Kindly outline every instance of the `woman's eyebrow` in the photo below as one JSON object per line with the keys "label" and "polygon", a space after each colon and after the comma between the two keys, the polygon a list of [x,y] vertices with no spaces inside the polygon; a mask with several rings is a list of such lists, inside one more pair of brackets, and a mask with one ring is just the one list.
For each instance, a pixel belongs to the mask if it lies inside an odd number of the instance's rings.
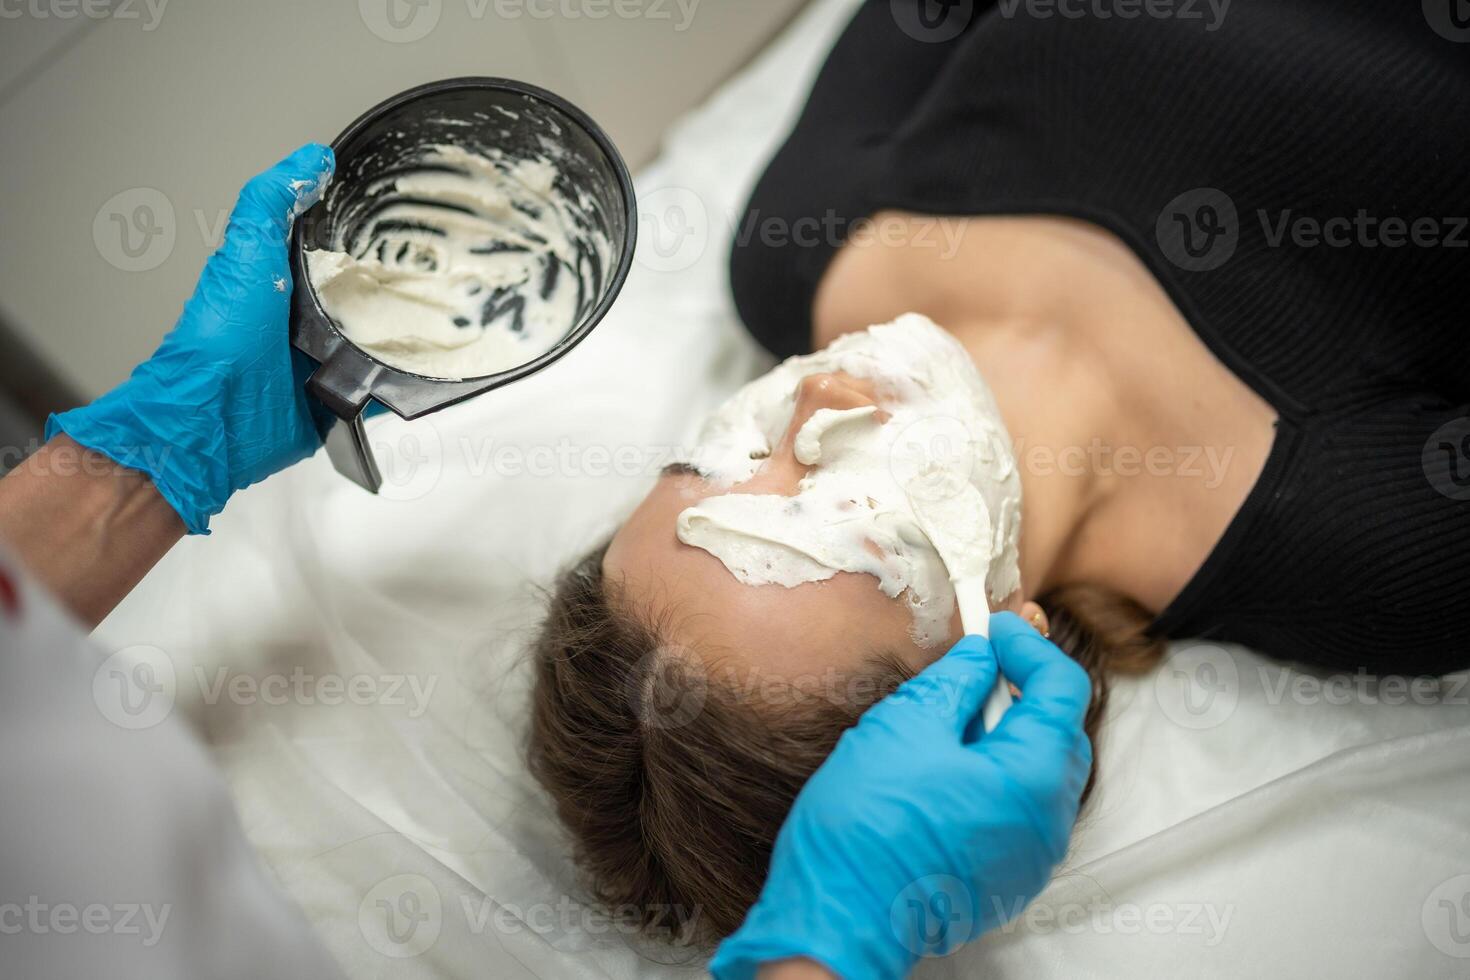
{"label": "woman's eyebrow", "polygon": [[675,462],[664,467],[661,472],[661,476],[692,476],[698,478],[702,478],[704,474],[692,465],[686,462]]}

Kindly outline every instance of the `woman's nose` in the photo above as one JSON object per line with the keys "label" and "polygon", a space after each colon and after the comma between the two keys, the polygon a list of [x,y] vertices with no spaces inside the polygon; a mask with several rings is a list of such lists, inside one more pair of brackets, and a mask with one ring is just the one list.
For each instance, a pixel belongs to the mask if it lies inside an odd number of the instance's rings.
{"label": "woman's nose", "polygon": [[796,418],[802,423],[818,410],[823,408],[841,410],[861,407],[876,404],[868,384],[838,373],[820,373],[807,376],[799,382],[796,394]]}
{"label": "woman's nose", "polygon": [[[801,378],[795,393],[795,407],[790,423],[777,451],[778,456],[790,455],[794,460],[794,447],[796,435],[815,413],[821,409],[844,410],[877,405],[874,389],[870,382],[839,373],[818,373]],[[886,420],[886,415],[880,413],[879,420]]]}
{"label": "woman's nose", "polygon": [[756,478],[777,487],[774,492],[786,494],[794,493],[797,482],[807,469],[796,460],[794,447],[796,436],[808,420],[820,409],[844,410],[876,404],[875,391],[869,382],[840,373],[822,373],[806,376],[799,381],[796,390],[793,416],[781,440],[769,457],[770,462],[763,465]]}

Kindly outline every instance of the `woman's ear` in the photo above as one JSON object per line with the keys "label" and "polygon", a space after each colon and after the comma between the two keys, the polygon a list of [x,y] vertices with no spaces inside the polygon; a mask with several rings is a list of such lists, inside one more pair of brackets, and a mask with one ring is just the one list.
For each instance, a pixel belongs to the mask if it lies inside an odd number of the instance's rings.
{"label": "woman's ear", "polygon": [[1050,637],[1050,623],[1045,610],[1033,601],[1027,600],[1022,604],[1019,615],[1045,637]]}

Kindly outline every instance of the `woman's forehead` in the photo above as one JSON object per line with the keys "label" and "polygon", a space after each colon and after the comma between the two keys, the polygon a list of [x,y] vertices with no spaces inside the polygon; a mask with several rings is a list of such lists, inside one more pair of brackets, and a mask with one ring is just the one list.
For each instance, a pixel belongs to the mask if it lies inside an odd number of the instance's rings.
{"label": "woman's forehead", "polygon": [[680,510],[689,503],[674,486],[660,486],[617,533],[604,558],[604,578],[617,589],[621,601],[638,615],[652,618],[671,634],[664,638],[675,646],[719,651],[722,661],[733,660],[781,675],[815,669],[854,669],[877,651],[890,652],[919,666],[928,659],[909,636],[911,617],[904,603],[883,594],[872,576],[839,572],[826,581],[804,583],[790,588],[777,585],[753,586],[740,583],[715,556],[677,540],[674,523]]}

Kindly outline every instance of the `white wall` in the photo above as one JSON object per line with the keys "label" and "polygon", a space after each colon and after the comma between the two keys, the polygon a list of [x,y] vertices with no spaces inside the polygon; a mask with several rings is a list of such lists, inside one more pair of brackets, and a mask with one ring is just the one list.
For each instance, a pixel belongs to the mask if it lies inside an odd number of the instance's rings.
{"label": "white wall", "polygon": [[[388,95],[424,81],[466,74],[509,76],[543,85],[578,103],[606,127],[635,168],[655,153],[659,134],[676,115],[695,104],[775,33],[805,0],[16,0],[0,9],[0,309],[0,316],[84,394],[95,395],[121,380],[171,326],[207,255],[216,247],[239,184],[307,139],[327,141],[360,112]],[[151,268],[128,270],[107,215],[160,199],[154,227],[173,228],[173,245],[166,248],[167,231],[136,261]]]}

